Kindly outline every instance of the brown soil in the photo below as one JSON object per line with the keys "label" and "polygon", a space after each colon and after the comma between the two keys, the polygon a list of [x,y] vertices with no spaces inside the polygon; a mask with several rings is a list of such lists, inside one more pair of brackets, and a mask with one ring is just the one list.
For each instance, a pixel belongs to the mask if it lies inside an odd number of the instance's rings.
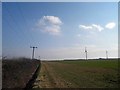
{"label": "brown soil", "polygon": [[21,59],[13,59],[3,60],[2,63],[2,88],[25,88],[27,83],[28,83],[30,79],[31,79],[40,63],[40,61],[38,60],[34,60],[23,58],[19,58]]}

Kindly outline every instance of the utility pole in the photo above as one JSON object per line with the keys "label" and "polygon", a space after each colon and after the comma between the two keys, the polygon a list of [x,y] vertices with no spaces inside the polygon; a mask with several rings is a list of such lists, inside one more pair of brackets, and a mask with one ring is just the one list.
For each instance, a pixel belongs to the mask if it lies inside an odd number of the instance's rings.
{"label": "utility pole", "polygon": [[31,46],[29,47],[33,49],[32,55],[32,59],[34,59],[34,54],[35,48],[38,48],[33,46],[32,48]]}
{"label": "utility pole", "polygon": [[39,55],[39,59],[40,61],[40,57]]}
{"label": "utility pole", "polygon": [[108,51],[106,49],[106,59],[108,59]]}
{"label": "utility pole", "polygon": [[87,61],[87,51],[86,47],[85,47],[86,59]]}

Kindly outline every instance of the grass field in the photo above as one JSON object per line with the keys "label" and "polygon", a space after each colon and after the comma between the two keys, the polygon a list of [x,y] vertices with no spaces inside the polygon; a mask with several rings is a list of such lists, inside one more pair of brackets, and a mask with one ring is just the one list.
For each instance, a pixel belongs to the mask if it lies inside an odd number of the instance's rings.
{"label": "grass field", "polygon": [[78,60],[80,61],[50,61],[42,62],[42,66],[41,69],[40,74],[37,79],[35,85],[35,86],[39,86],[36,88],[44,88],[49,87],[54,88],[58,87],[59,88],[66,88],[64,87],[71,88],[118,88],[118,83],[119,85],[118,79],[120,78],[118,74],[118,60],[93,60],[83,61]]}

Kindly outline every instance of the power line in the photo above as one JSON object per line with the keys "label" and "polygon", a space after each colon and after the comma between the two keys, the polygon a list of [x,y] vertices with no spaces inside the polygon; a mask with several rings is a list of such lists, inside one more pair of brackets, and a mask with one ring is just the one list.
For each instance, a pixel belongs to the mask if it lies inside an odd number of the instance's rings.
{"label": "power line", "polygon": [[[20,4],[18,3],[16,3],[16,5],[20,15],[21,15],[21,17],[25,24],[25,26],[27,30],[27,31],[31,29],[29,28],[30,26],[27,21],[27,19],[25,13],[24,13],[22,8]],[[29,37],[34,38],[32,34],[31,35],[31,36]],[[35,41],[31,41],[34,43],[35,43]],[[28,33],[25,31],[24,31],[24,32]],[[27,35],[26,34],[26,36],[27,36]]]}
{"label": "power line", "polygon": [[[7,7],[8,6],[4,6],[4,8],[7,8],[5,10],[8,14],[10,18],[13,22],[15,24],[13,30],[12,29],[11,31],[17,31],[17,36],[19,33],[18,31],[21,27],[17,24],[19,23],[15,21],[17,20],[15,20],[13,15],[11,13]],[[15,28],[15,26],[16,26],[18,30],[15,30],[14,30]],[[10,20],[7,20],[8,23]],[[12,25],[10,24],[9,24],[10,26]],[[4,19],[5,19],[5,18],[4,17]]]}
{"label": "power line", "polygon": [[31,46],[29,47],[33,49],[32,55],[32,59],[34,59],[34,54],[35,48],[38,48],[36,47],[32,46],[34,47]]}

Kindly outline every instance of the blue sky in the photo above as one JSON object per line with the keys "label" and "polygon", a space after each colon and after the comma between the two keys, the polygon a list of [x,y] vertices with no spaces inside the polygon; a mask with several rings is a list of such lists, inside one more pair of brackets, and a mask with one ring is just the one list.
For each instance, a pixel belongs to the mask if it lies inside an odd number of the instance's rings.
{"label": "blue sky", "polygon": [[3,22],[2,20],[3,28],[3,55],[5,55],[11,57],[19,57],[23,56],[27,57],[31,57],[32,49],[30,49],[30,46],[37,46],[38,48],[35,53],[36,57],[41,56],[42,59],[54,59],[75,58],[85,58],[84,48],[87,47],[88,51],[88,57],[91,58],[101,57],[105,57],[105,52],[107,49],[109,53],[109,57],[117,57],[118,51],[117,52],[118,40],[118,30],[117,26],[118,20],[118,6],[117,2],[107,3],[103,2],[99,3],[95,2],[85,3],[80,2],[78,3],[64,3],[66,2],[60,3],[61,2],[51,3],[46,2],[44,3],[40,2],[35,3],[31,3],[27,2],[28,3],[2,3],[2,8]]}
{"label": "blue sky", "polygon": [[3,2],[119,2],[119,0],[0,0]]}

